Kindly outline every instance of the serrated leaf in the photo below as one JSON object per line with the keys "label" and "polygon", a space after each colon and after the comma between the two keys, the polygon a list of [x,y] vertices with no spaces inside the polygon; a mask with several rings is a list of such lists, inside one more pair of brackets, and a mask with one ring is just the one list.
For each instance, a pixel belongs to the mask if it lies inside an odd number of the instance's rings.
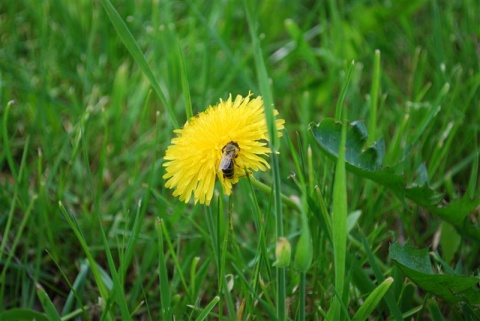
{"label": "serrated leaf", "polygon": [[[367,138],[367,134],[366,129],[363,123],[357,121],[349,125],[347,131],[346,152],[345,157],[346,167],[350,172],[369,179],[388,187],[403,201],[404,195],[404,185],[402,177],[394,172],[392,168],[383,168],[383,160],[385,147],[383,140],[376,141],[371,147],[364,148]],[[310,129],[321,150],[330,158],[334,160],[338,157],[338,149],[341,130],[341,123],[329,118],[323,120],[317,125],[311,124]]]}
{"label": "serrated leaf", "polygon": [[[346,145],[346,153],[345,158],[348,164],[363,170],[373,171],[381,169],[384,152],[384,142],[375,142],[375,145],[364,150],[363,148],[368,138],[367,131],[363,122],[357,121],[352,123],[348,127]],[[312,132],[317,141],[323,149],[336,158],[338,155],[338,150],[340,138],[342,122],[337,122],[333,119],[324,119],[315,128],[311,127]]]}
{"label": "serrated leaf", "polygon": [[[357,175],[371,180],[388,188],[406,205],[405,197],[417,204],[426,208],[431,212],[439,216],[444,220],[451,224],[460,232],[480,241],[480,228],[471,222],[464,224],[464,219],[480,205],[480,197],[473,199],[466,197],[453,201],[447,206],[440,203],[444,196],[428,186],[428,174],[425,166],[421,165],[417,171],[417,179],[415,183],[405,187],[403,173],[396,172],[391,168],[383,166],[383,162],[385,147],[382,138],[368,147],[365,146],[368,136],[363,122],[355,121],[348,126],[347,134],[345,160],[347,170]],[[342,124],[330,118],[322,120],[319,124],[310,124],[310,129],[321,150],[332,160],[336,160],[338,156],[338,149]]]}
{"label": "serrated leaf", "polygon": [[480,303],[480,290],[478,286],[480,278],[476,277],[472,277],[450,274],[435,274],[433,269],[427,249],[417,249],[407,245],[403,246],[397,243],[393,243],[390,247],[389,252],[389,256],[406,276],[418,286],[424,290],[450,303],[456,303],[460,301],[466,302],[473,305]]}

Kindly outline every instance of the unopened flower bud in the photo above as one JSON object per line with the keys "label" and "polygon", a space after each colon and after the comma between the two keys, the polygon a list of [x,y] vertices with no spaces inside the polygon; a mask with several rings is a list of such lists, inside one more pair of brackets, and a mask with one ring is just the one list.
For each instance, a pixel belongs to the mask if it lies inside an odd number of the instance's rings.
{"label": "unopened flower bud", "polygon": [[277,242],[276,244],[276,248],[275,252],[276,256],[276,260],[273,264],[273,266],[280,267],[285,267],[289,265],[290,264],[291,256],[291,246],[288,240],[289,239],[283,238],[285,237],[280,237]]}
{"label": "unopened flower bud", "polygon": [[302,233],[299,240],[297,244],[294,262],[294,268],[303,273],[307,272],[310,267],[312,259],[313,253],[313,248],[311,238],[310,231],[307,224],[303,224]]}

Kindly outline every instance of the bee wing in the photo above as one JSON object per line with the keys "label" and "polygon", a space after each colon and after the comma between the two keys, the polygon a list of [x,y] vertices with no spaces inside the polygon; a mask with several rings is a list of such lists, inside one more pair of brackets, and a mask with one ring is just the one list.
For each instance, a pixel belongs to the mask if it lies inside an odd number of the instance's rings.
{"label": "bee wing", "polygon": [[217,170],[224,170],[228,168],[232,160],[232,154],[224,154],[220,162],[219,169]]}

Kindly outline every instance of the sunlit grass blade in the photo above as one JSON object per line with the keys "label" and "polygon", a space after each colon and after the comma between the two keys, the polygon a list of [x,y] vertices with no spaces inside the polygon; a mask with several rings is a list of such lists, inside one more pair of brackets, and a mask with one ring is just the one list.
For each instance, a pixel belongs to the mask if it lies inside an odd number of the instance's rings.
{"label": "sunlit grass blade", "polygon": [[61,318],[56,309],[53,303],[41,285],[37,284],[37,295],[40,302],[48,318],[48,320],[53,321],[61,321]]}
{"label": "sunlit grass blade", "polygon": [[352,319],[352,321],[362,321],[368,319],[370,315],[376,307],[385,294],[388,289],[393,282],[393,278],[389,277],[384,280],[380,285],[373,290],[355,314]]}
{"label": "sunlit grass blade", "polygon": [[206,319],[209,314],[220,300],[220,298],[219,296],[215,296],[209,304],[204,308],[200,314],[195,320],[197,321],[201,321]]}
{"label": "sunlit grass blade", "polygon": [[100,0],[107,14],[118,34],[143,73],[149,80],[155,92],[164,105],[167,110],[169,120],[176,129],[179,125],[175,113],[172,107],[168,102],[160,87],[158,82],[146,60],[144,55],[140,49],[139,45],[130,32],[118,13],[112,4],[109,0]]}
{"label": "sunlit grass blade", "polygon": [[[371,267],[376,278],[377,282],[385,282],[385,278],[379,265],[373,252],[372,251],[370,246],[365,236],[361,233],[361,238],[364,249]],[[403,320],[401,312],[399,307],[393,295],[392,290],[383,294],[386,303],[390,311],[391,316],[398,321],[402,321]]]}

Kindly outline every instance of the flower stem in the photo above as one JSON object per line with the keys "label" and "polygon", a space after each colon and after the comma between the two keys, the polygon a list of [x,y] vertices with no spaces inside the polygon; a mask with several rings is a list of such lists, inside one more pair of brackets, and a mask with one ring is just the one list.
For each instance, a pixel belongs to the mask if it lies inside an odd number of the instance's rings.
{"label": "flower stem", "polygon": [[299,301],[299,316],[298,320],[303,321],[305,320],[306,294],[306,273],[301,271],[300,276],[300,287],[299,291],[300,295]]}
{"label": "flower stem", "polygon": [[[256,22],[251,12],[258,12],[251,7],[251,3],[245,0],[244,3],[250,32],[252,40],[252,46],[260,91],[264,100],[266,121],[269,135],[269,141],[271,149],[271,161],[274,180],[274,207],[276,240],[283,236],[284,232],[283,225],[282,200],[280,174],[280,169],[277,152],[279,148],[279,143],[274,114],[274,103],[272,93],[269,84],[269,79],[255,25]],[[276,300],[277,320],[282,321],[286,320],[287,315],[286,310],[286,272],[284,267],[277,267],[277,296]]]}
{"label": "flower stem", "polygon": [[[272,153],[272,165],[274,177],[274,210],[275,214],[276,236],[277,240],[284,235],[283,221],[282,204],[281,194],[280,187],[280,178],[278,156],[274,153]],[[277,314],[278,320],[286,320],[286,274],[285,267],[277,267]]]}
{"label": "flower stem", "polygon": [[[260,190],[266,193],[270,194],[272,190],[272,187],[261,182],[255,179],[251,179],[250,182],[256,187]],[[284,204],[299,211],[301,210],[298,203],[294,202],[292,199],[287,196],[283,194],[280,195],[281,199],[283,203]]]}

